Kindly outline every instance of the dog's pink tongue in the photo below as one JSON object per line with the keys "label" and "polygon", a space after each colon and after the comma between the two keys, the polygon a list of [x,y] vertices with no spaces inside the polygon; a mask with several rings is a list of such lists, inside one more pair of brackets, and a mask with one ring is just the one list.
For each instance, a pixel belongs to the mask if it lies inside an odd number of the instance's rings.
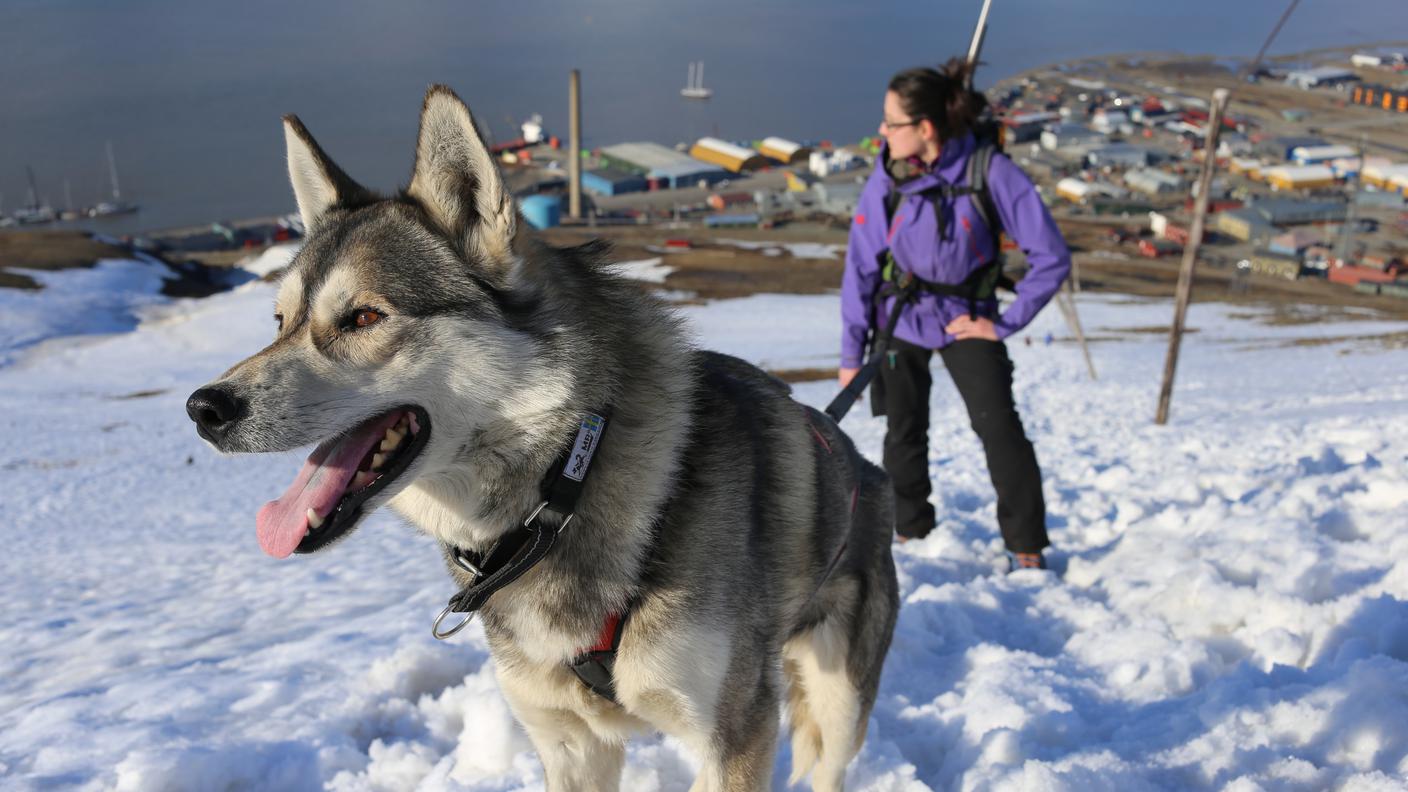
{"label": "dog's pink tongue", "polygon": [[292,554],[308,532],[308,510],[312,509],[325,518],[345,492],[367,452],[382,439],[387,429],[394,424],[399,414],[393,413],[357,429],[348,436],[321,445],[312,452],[292,484],[282,496],[265,504],[259,511],[256,519],[258,542],[267,554],[277,558],[284,558]]}

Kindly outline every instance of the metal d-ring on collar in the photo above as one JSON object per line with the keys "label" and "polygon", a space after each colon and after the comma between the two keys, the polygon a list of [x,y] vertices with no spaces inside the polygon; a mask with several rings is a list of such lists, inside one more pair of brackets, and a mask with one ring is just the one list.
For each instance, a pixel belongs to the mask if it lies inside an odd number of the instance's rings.
{"label": "metal d-ring on collar", "polygon": [[467,613],[464,619],[457,625],[446,631],[441,631],[440,626],[442,622],[451,612],[451,608],[448,604],[435,619],[432,628],[432,633],[435,638],[440,640],[444,640],[454,635],[466,626],[473,620],[475,613],[471,611]]}
{"label": "metal d-ring on collar", "polygon": [[[470,611],[460,623],[447,631],[441,631],[440,626],[445,618],[450,614],[452,605],[447,605],[434,620],[432,631],[434,637],[441,640],[451,637],[465,627],[473,620],[474,612]],[[485,575],[480,567],[470,560],[460,548],[454,547],[450,551],[451,558],[456,565],[473,575],[477,581]],[[526,526],[541,510],[543,505],[539,505],[525,522]]]}
{"label": "metal d-ring on collar", "polygon": [[[584,416],[574,441],[549,470],[544,482],[545,498],[526,517],[521,526],[508,533],[486,552],[472,560],[469,553],[458,547],[449,547],[450,557],[456,565],[473,576],[472,582],[457,593],[435,619],[432,626],[433,637],[442,640],[454,635],[471,622],[475,613],[493,593],[512,582],[539,562],[550,549],[556,538],[571,522],[593,460],[603,438],[610,408]],[[452,611],[468,613],[462,621],[448,630],[441,630],[442,623]],[[557,527],[544,526],[541,519],[544,509],[562,517]]]}
{"label": "metal d-ring on collar", "polygon": [[[475,611],[468,611],[464,619],[449,630],[441,631],[440,626],[446,617],[451,613],[454,606],[454,599],[436,617],[432,627],[433,636],[441,640],[452,636],[461,630],[473,620]],[[459,567],[475,577],[471,587],[487,577],[482,568],[469,558],[461,548],[455,547],[450,550],[451,560]],[[549,506],[549,500],[544,500],[533,510],[523,522],[523,528],[531,530],[534,522],[538,519],[545,507]],[[568,526],[575,514],[569,513],[559,526],[553,532],[558,534]],[[486,558],[493,555],[498,546],[497,542],[485,555]],[[536,530],[545,530],[541,526]]]}

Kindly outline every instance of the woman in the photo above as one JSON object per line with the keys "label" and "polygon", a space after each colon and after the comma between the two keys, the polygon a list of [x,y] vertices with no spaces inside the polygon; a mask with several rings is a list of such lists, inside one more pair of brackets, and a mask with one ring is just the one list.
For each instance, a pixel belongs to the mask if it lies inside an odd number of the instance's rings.
{"label": "woman", "polygon": [[[966,194],[969,160],[978,148],[973,131],[984,101],[967,87],[969,66],[955,58],[940,69],[918,68],[899,73],[889,82],[879,134],[885,139],[875,170],[862,192],[850,234],[842,291],[843,334],[840,379],[843,388],[861,367],[868,330],[883,329],[894,305],[894,282],[908,274],[920,279],[916,295],[903,307],[879,375],[888,424],[883,458],[896,492],[896,529],[900,540],[925,537],[934,527],[935,511],[929,502],[928,435],[931,354],[937,350],[966,405],[970,420],[984,447],[997,498],[997,516],[1012,568],[1046,568],[1042,550],[1048,546],[1040,470],[1012,398],[1012,365],[1002,340],[1025,326],[1053,296],[1070,270],[1070,255],[1061,235],[1028,177],[1004,155],[993,154],[987,172],[988,205],[980,208],[981,195]],[[995,214],[1000,226],[1026,253],[1030,271],[1016,287],[1016,300],[1001,313],[991,285],[996,274],[997,234],[982,219]]]}

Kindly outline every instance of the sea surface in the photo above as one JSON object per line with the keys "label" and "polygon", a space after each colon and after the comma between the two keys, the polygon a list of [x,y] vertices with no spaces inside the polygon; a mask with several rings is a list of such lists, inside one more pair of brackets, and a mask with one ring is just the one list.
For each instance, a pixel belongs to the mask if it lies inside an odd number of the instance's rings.
{"label": "sea surface", "polygon": [[[914,2],[835,0],[598,1],[470,0],[325,0],[214,2],[204,0],[0,0],[0,211],[14,211],[27,197],[26,165],[33,168],[42,198],[61,208],[67,200],[90,205],[110,192],[104,143],[114,144],[124,199],[140,202],[142,213],[90,226],[115,234],[291,211],[279,116],[296,112],[337,162],[365,185],[390,190],[408,180],[420,101],[428,84],[448,83],[469,103],[483,127],[499,140],[517,137],[517,123],[539,112],[551,131],[566,137],[568,72],[582,70],[585,142],[590,146],[644,140],[673,144],[712,134],[735,140],[777,135],[795,139],[851,141],[875,131],[886,79],[897,70],[964,53],[980,8],[979,0]],[[1158,50],[1251,57],[1287,4],[1282,0],[995,0],[979,86],[1043,64],[1099,54]],[[1304,1],[1271,49],[1273,53],[1408,39],[1408,4],[1403,0]],[[716,92],[707,103],[679,97],[692,60],[706,61],[705,85]]]}

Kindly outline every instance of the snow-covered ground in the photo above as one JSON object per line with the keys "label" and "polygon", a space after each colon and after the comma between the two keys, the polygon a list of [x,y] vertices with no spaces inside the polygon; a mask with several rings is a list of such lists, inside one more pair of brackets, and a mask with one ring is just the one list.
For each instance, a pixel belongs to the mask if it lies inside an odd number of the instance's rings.
{"label": "snow-covered ground", "polygon": [[[1085,294],[1079,302],[1101,379],[1089,382],[1076,345],[1065,341],[1059,311],[1049,310],[1010,344],[1022,413],[1043,465],[1056,572],[1003,575],[991,486],[961,405],[943,373],[936,371],[931,462],[942,526],[928,540],[897,546],[904,602],[867,740],[848,777],[852,790],[1383,790],[1408,788],[1408,371],[1404,351],[1373,340],[1404,326],[1373,319],[1273,326],[1259,308],[1195,305],[1168,427],[1151,424],[1164,350],[1167,303]],[[4,557],[0,586],[0,788],[158,790],[542,790],[541,770],[496,688],[494,668],[477,625],[444,644],[430,637],[430,622],[453,591],[433,545],[387,514],[376,515],[347,542],[328,553],[276,562],[259,551],[252,526],[257,506],[283,489],[301,457],[220,458],[198,441],[182,406],[187,393],[270,339],[272,286],[258,282],[204,301],[160,301],[140,268],[118,265],[51,275],[49,291],[0,294],[0,515]],[[836,298],[764,296],[683,308],[702,343],[781,369],[830,364],[838,340]],[[688,788],[694,762],[677,742],[647,734],[631,745],[623,790],[649,792]],[[868,456],[879,459],[883,427],[860,406],[844,423]],[[835,391],[832,382],[799,384],[797,398],[822,406]],[[112,333],[37,342],[60,331]],[[782,748],[774,786],[783,789],[788,756]],[[110,301],[115,278],[132,297]]]}

